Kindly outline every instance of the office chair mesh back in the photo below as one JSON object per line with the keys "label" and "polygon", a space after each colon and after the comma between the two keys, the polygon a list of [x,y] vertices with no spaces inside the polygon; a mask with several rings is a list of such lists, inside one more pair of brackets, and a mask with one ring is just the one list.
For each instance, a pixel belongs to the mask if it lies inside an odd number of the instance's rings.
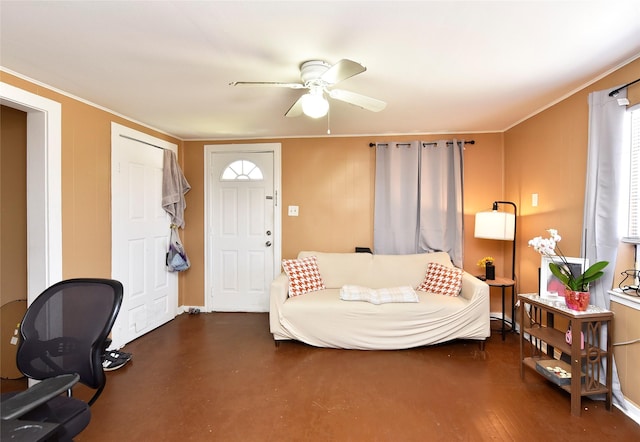
{"label": "office chair mesh back", "polygon": [[18,368],[28,377],[39,380],[67,373],[76,373],[80,375],[80,382],[98,391],[88,404],[93,404],[104,387],[106,381],[101,360],[104,343],[114,323],[122,301],[123,289],[121,282],[107,279],[71,279],[53,285],[36,298],[27,311],[21,324],[22,342],[18,350],[17,359]]}

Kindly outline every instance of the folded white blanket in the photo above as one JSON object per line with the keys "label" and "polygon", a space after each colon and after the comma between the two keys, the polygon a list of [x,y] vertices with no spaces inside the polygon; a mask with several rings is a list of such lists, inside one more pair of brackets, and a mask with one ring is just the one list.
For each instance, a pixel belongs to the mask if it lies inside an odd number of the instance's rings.
{"label": "folded white blanket", "polygon": [[419,302],[418,296],[413,288],[409,286],[404,286],[389,288],[374,289],[355,285],[345,285],[341,288],[340,295],[340,299],[348,301],[366,301],[376,305],[395,302],[402,303]]}

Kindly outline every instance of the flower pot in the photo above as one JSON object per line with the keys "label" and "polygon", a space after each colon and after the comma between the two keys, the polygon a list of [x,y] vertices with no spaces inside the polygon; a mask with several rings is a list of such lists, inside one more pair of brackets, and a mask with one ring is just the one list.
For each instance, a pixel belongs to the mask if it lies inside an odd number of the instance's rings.
{"label": "flower pot", "polygon": [[589,291],[585,292],[575,291],[565,288],[565,299],[567,307],[573,310],[580,311],[585,311],[589,305],[590,295]]}
{"label": "flower pot", "polygon": [[491,263],[486,263],[485,268],[485,275],[487,280],[494,280],[495,278],[495,266]]}

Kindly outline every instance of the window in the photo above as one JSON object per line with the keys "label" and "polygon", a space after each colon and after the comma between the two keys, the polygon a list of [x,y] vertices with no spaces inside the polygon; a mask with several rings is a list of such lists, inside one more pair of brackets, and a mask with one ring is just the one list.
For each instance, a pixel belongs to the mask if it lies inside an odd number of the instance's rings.
{"label": "window", "polygon": [[237,160],[226,167],[222,174],[221,179],[222,181],[245,180],[257,181],[263,179],[263,174],[260,168],[252,162],[247,160]]}
{"label": "window", "polygon": [[630,149],[629,192],[628,232],[628,236],[635,237],[640,236],[640,107],[637,106],[632,109],[630,118],[631,124]]}
{"label": "window", "polygon": [[634,270],[629,269],[624,272],[628,276],[632,276],[631,280],[627,278],[620,283],[620,288],[626,285],[625,293],[630,293],[626,290],[634,289],[637,295],[640,285],[640,104],[630,109],[629,122],[630,129],[629,134],[629,166],[628,173],[629,187],[628,198],[627,237],[622,241],[631,243],[635,245],[635,257]]}

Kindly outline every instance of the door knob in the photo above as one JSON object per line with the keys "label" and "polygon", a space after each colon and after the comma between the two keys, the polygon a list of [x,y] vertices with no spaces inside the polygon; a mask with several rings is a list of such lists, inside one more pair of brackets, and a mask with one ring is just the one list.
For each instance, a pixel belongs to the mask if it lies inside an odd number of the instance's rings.
{"label": "door knob", "polygon": [[271,231],[269,230],[267,230],[266,233],[267,236],[270,236],[271,235]]}
{"label": "door knob", "polygon": [[270,247],[272,245],[271,241],[266,241],[265,245],[267,246],[265,247]]}

